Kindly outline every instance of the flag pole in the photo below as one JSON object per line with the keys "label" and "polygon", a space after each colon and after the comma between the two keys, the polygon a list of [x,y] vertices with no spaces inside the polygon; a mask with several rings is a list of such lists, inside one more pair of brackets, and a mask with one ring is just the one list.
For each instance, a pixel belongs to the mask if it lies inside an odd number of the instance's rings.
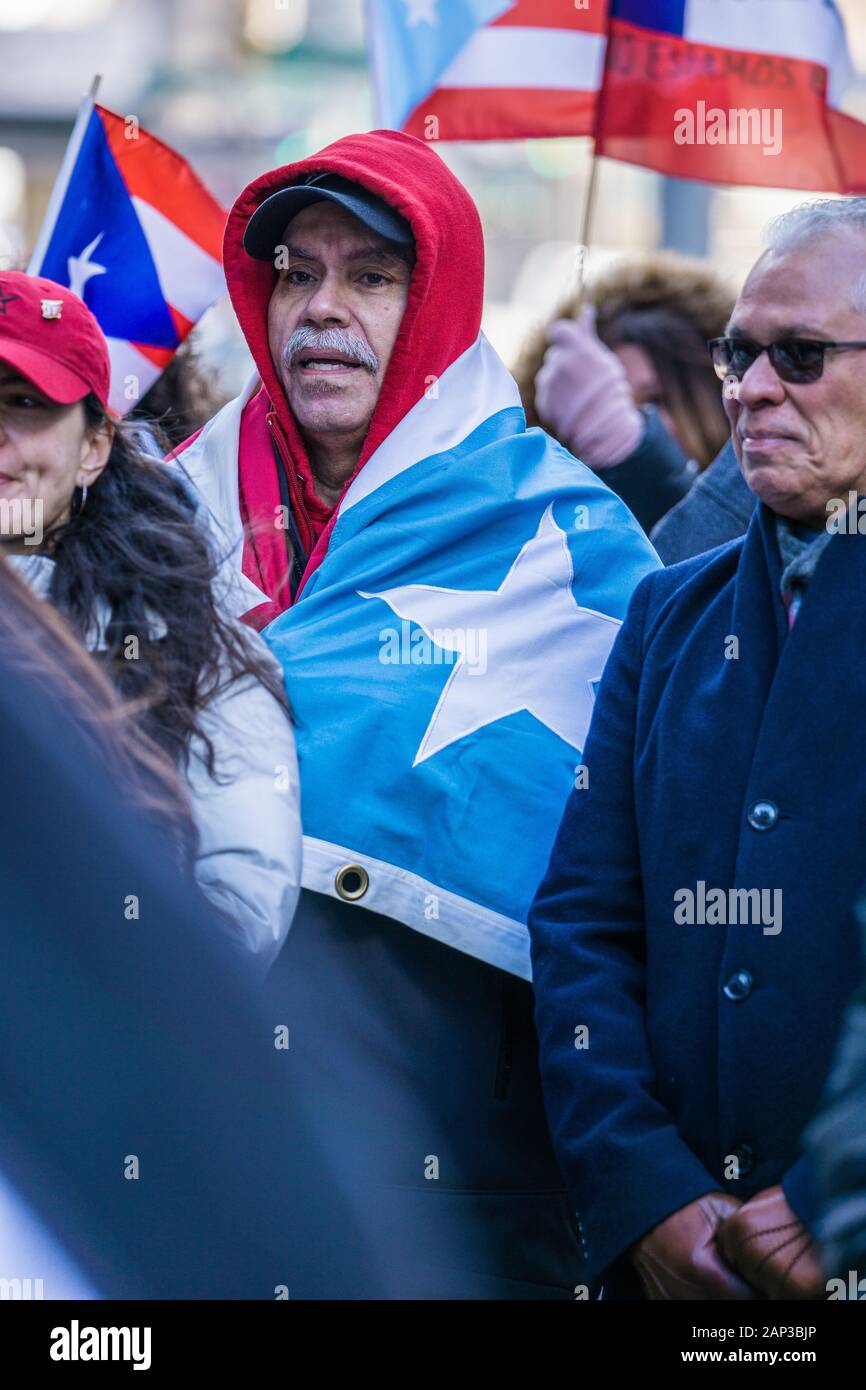
{"label": "flag pole", "polygon": [[392,113],[388,97],[388,76],[384,41],[381,29],[377,24],[374,12],[374,0],[363,0],[363,26],[368,45],[369,63],[368,67],[372,92],[375,124],[380,127],[387,126]]}
{"label": "flag pole", "polygon": [[31,275],[40,275],[43,260],[52,235],[94,106],[102,78],[100,74],[95,74],[88,91],[82,99],[64,156],[50,196],[46,212],[26,272]]}
{"label": "flag pole", "polygon": [[589,180],[583,208],[580,238],[580,257],[577,281],[577,290],[580,294],[583,289],[590,246],[592,222],[595,207],[598,179],[599,158],[594,141]]}
{"label": "flag pole", "polygon": [[607,79],[611,55],[611,39],[609,30],[605,37],[603,65],[596,100],[593,134],[593,149],[589,182],[583,209],[581,233],[581,261],[578,285],[578,294],[582,291],[585,279],[585,269],[589,253],[592,221],[595,209],[600,161],[599,144],[599,135],[603,130],[603,113],[605,100],[607,93]]}

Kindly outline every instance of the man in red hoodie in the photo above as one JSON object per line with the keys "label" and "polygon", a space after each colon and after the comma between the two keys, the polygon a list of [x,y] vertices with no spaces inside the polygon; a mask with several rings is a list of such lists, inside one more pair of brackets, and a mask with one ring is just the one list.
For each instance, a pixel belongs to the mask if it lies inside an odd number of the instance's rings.
{"label": "man in red hoodie", "polygon": [[359,185],[327,173],[271,195],[252,217],[243,241],[250,254],[276,263],[277,278],[268,306],[268,343],[285,397],[308,449],[316,497],[328,507],[334,507],[348,478],[354,473],[405,309],[414,257],[414,240],[406,221]]}
{"label": "man in red hoodie", "polygon": [[[435,152],[416,138],[388,130],[343,138],[316,155],[262,175],[242,192],[229,215],[224,242],[224,264],[229,292],[257,372],[235,403],[175,452],[204,495],[233,571],[241,570],[245,580],[234,586],[233,606],[259,629],[288,607],[325,552],[338,505],[354,477],[433,382],[478,339],[483,299],[484,255],[480,221],[473,201]],[[363,182],[370,175],[382,191],[375,192]]]}
{"label": "man in red hoodie", "polygon": [[356,182],[334,174],[320,174],[270,195],[251,217],[243,237],[246,253],[275,267],[277,276],[268,304],[267,331],[270,360],[276,370],[280,391],[307,457],[298,453],[282,428],[278,409],[268,416],[283,494],[290,499],[286,514],[290,534],[290,587],[294,592],[310,552],[357,466],[406,306],[414,257],[414,238],[406,220]]}
{"label": "man in red hoodie", "polygon": [[[289,940],[270,977],[276,1021],[291,1028],[289,1067],[298,1085],[316,1069],[332,1079],[322,1107],[347,1113],[361,1097],[366,1129],[378,1147],[383,1189],[372,1197],[385,1260],[403,1297],[575,1298],[585,1258],[581,1225],[567,1198],[548,1137],[537,1060],[524,910],[544,869],[584,731],[573,731],[568,702],[584,708],[635,582],[658,563],[635,521],[607,488],[541,431],[526,431],[516,385],[480,331],[484,272],[483,236],[473,200],[431,147],[405,134],[379,131],[345,138],[308,159],[264,175],[242,192],[229,217],[223,254],[230,294],[257,368],[246,388],[181,452],[180,460],[203,495],[225,555],[228,603],[268,635],[283,665],[298,720],[305,827],[304,891]],[[482,707],[447,737],[441,722],[423,754],[397,747],[397,721],[435,704],[446,678],[436,655],[406,678],[376,660],[382,597],[362,591],[418,574],[422,592],[473,598],[484,569],[524,585],[499,635],[509,652],[486,688],[480,662],[462,690]],[[496,816],[478,810],[490,795],[523,819],[498,842]],[[467,555],[455,588],[433,589],[437,565],[462,563]],[[484,876],[469,860],[485,829],[494,834]],[[427,480],[444,489],[412,512]],[[539,655],[530,694],[520,691],[535,650]],[[533,636],[514,645],[510,635],[523,621]],[[494,752],[502,725],[515,744]],[[594,518],[584,533],[575,518],[584,511]],[[550,714],[559,683],[565,707]],[[555,616],[547,637],[546,603]],[[575,650],[588,653],[575,672]]]}

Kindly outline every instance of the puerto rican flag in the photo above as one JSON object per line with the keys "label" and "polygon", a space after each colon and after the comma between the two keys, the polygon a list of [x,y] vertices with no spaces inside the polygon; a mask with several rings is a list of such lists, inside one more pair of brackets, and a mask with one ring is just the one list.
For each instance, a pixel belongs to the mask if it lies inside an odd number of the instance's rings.
{"label": "puerto rican flag", "polygon": [[609,0],[589,0],[583,9],[570,0],[520,0],[516,3],[495,3],[489,0],[367,0],[367,25],[378,122],[427,139],[479,140],[593,134],[596,100],[603,73]]}
{"label": "puerto rican flag", "polygon": [[70,287],[92,310],[108,340],[112,369],[110,404],[121,415],[131,410],[168,365],[174,353],[204,312],[226,291],[220,253],[226,213],[198,179],[186,161],[151,134],[87,98],[80,111],[28,270]]}
{"label": "puerto rican flag", "polygon": [[[341,869],[359,865],[369,882],[360,905],[522,978],[531,975],[527,914],[578,770],[600,678],[637,582],[660,565],[654,550],[621,500],[547,434],[527,430],[516,383],[483,334],[442,372],[436,395],[424,394],[379,445],[342,496],[326,550],[292,605],[262,630],[281,666],[295,720],[304,807],[303,887],[338,899]],[[268,600],[243,571],[243,528],[238,501],[238,449],[244,407],[261,383],[254,373],[239,397],[222,408],[178,458],[177,465],[199,493],[221,555],[220,599],[237,617]]]}
{"label": "puerto rican flag", "polygon": [[473,0],[368,0],[368,29],[378,121],[428,139],[494,139],[594,135],[597,153],[676,176],[715,182],[826,190],[847,193],[866,191],[866,125],[842,112],[840,103],[853,75],[843,24],[833,0],[588,0],[584,9],[572,0],[522,0],[509,4]]}
{"label": "puerto rican flag", "polygon": [[832,0],[612,0],[609,44],[596,133],[596,152],[677,176],[706,181],[854,193],[866,190],[866,125],[841,112],[840,101],[853,76],[842,20]]}

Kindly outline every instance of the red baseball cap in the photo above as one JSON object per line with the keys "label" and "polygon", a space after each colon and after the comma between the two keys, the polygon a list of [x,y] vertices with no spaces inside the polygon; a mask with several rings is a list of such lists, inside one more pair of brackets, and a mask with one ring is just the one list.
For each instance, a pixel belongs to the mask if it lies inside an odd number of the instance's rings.
{"label": "red baseball cap", "polygon": [[48,279],[16,271],[0,271],[0,361],[9,364],[35,385],[46,397],[60,404],[73,404],[93,392],[109,414],[116,415],[109,407],[110,361],[107,342],[95,317],[80,298],[69,289]]}

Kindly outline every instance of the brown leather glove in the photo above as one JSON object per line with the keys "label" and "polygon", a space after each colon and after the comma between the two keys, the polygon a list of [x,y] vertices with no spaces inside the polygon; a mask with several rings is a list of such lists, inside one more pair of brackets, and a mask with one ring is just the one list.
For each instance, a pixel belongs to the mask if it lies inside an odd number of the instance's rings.
{"label": "brown leather glove", "polygon": [[819,1261],[817,1248],[808,1230],[796,1216],[787,1201],[781,1186],[774,1186],[761,1191],[744,1203],[722,1223],[717,1234],[718,1245],[726,1261],[761,1294],[771,1300],[822,1298],[826,1296],[826,1284]]}
{"label": "brown leather glove", "polygon": [[721,1192],[712,1192],[690,1203],[668,1217],[647,1234],[631,1250],[631,1260],[640,1277],[646,1297],[651,1300],[693,1299],[697,1300],[750,1299],[754,1297],[752,1290],[726,1264],[716,1247],[716,1234],[722,1222],[733,1215],[741,1205],[739,1200]]}

